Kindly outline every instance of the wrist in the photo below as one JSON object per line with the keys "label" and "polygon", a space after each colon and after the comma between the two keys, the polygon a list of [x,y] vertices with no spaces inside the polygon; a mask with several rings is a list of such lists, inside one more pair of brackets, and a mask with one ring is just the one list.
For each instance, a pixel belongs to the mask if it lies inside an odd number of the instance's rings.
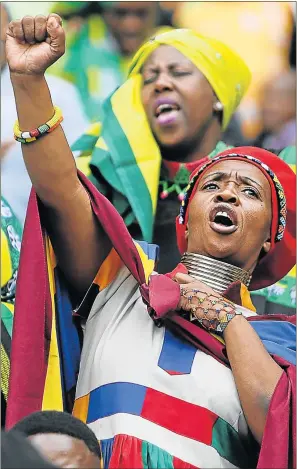
{"label": "wrist", "polygon": [[242,314],[241,312],[238,312],[228,323],[223,332],[223,337],[225,341],[228,340],[229,336],[230,336],[237,332],[236,331],[238,327],[241,328],[243,323],[246,323],[246,319],[245,318]]}
{"label": "wrist", "polygon": [[27,89],[32,88],[44,83],[45,82],[45,78],[44,73],[38,74],[22,74],[15,72],[10,72],[10,78],[12,83],[14,87],[16,86],[21,88],[25,88]]}

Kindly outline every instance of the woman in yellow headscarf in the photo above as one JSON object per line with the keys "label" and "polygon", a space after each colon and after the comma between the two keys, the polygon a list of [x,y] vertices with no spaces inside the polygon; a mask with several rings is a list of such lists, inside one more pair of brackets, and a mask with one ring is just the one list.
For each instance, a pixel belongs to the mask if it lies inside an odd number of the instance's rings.
{"label": "woman in yellow headscarf", "polygon": [[[251,80],[249,69],[240,57],[220,41],[202,36],[190,30],[180,29],[160,34],[146,42],[138,51],[131,64],[128,80],[104,102],[102,123],[95,125],[73,146],[73,150],[80,150],[83,154],[92,156],[77,159],[78,167],[86,173],[95,184],[111,201],[120,213],[134,238],[153,242],[160,246],[159,272],[171,271],[178,261],[174,220],[190,174],[203,158],[212,158],[228,146],[220,140],[222,133],[227,127]],[[285,314],[294,309],[290,295],[293,278],[284,279],[285,291],[277,299],[278,306],[283,305]],[[294,163],[295,153],[291,148],[280,155],[288,164]],[[261,310],[267,312],[270,305],[262,301],[270,292],[261,292]]]}
{"label": "woman in yellow headscarf", "polygon": [[[139,49],[131,64],[128,80],[104,102],[102,123],[93,126],[74,146],[72,150],[80,150],[84,155],[92,153],[91,163],[92,181],[109,196],[111,201],[124,218],[133,235],[161,245],[160,271],[168,271],[175,265],[178,255],[175,239],[174,220],[183,191],[188,182],[189,175],[201,158],[214,156],[227,147],[220,139],[250,82],[250,72],[240,57],[219,41],[203,37],[190,30],[173,30],[153,37]],[[79,168],[88,174],[87,159],[82,158],[78,163]]]}

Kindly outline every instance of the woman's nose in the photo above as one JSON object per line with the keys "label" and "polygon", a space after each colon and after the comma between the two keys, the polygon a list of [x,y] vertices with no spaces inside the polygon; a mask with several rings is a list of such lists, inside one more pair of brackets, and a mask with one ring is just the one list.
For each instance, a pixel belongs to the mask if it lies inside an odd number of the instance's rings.
{"label": "woman's nose", "polygon": [[239,203],[239,199],[237,193],[229,188],[225,188],[218,193],[216,195],[216,200],[217,202],[221,202],[230,203],[236,205]]}
{"label": "woman's nose", "polygon": [[156,92],[171,91],[173,88],[172,82],[169,76],[164,73],[160,73],[155,82],[155,90]]}

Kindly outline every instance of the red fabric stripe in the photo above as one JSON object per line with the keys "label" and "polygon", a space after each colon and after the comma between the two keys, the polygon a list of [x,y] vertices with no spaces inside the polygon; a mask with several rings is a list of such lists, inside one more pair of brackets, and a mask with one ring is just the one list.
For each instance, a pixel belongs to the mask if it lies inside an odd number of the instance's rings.
{"label": "red fabric stripe", "polygon": [[257,468],[258,469],[268,468],[275,469],[281,469],[296,468],[296,367],[288,363],[280,357],[274,356],[274,360],[282,367],[284,371],[273,394],[268,411]]}
{"label": "red fabric stripe", "polygon": [[11,358],[11,369],[7,410],[6,425],[7,429],[11,428],[16,422],[31,413],[41,409],[47,369],[47,361],[51,329],[52,314],[44,247],[36,196],[32,191],[29,201],[21,252],[16,297]]}
{"label": "red fabric stripe", "polygon": [[[216,414],[205,408],[178,399],[152,389],[148,388],[142,410],[141,417],[153,422],[175,433],[201,442],[211,446],[212,438],[212,429],[215,422],[218,418]],[[182,414],[183,418],[179,419]]]}
{"label": "red fabric stripe", "polygon": [[200,469],[196,466],[194,466],[189,463],[183,461],[176,457],[173,457],[173,465],[174,469]]}
{"label": "red fabric stripe", "polygon": [[133,437],[125,435],[117,435],[114,440],[113,450],[109,465],[109,469],[129,469],[134,468],[141,469],[143,468],[142,457],[142,441]]}

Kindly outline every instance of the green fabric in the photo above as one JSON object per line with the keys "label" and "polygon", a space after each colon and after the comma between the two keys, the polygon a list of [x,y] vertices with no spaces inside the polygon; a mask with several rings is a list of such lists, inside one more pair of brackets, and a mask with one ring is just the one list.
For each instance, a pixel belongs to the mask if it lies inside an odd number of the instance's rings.
{"label": "green fabric", "polygon": [[10,337],[12,336],[13,319],[13,315],[12,313],[6,305],[6,304],[2,302],[1,305],[1,318]]}
{"label": "green fabric", "polygon": [[16,279],[19,265],[22,234],[22,227],[14,214],[12,209],[6,200],[1,195],[1,230],[7,241],[10,261],[11,263],[11,270],[9,273],[10,277],[6,284],[2,286],[2,278],[1,281],[1,300],[13,303],[15,295]]}
{"label": "green fabric", "polygon": [[152,469],[150,468],[159,469],[174,469],[173,460],[173,456],[168,453],[160,448],[143,440],[142,445],[142,455],[143,469]]}
{"label": "green fabric", "polygon": [[[5,400],[7,400],[8,388],[10,369],[10,359],[11,341],[13,326],[13,314],[9,308],[14,308],[16,282],[18,270],[22,235],[22,229],[21,225],[14,214],[12,209],[6,200],[1,195],[1,235],[6,237],[7,242],[8,256],[11,266],[4,267],[10,277],[4,285],[1,278],[1,325],[2,329],[1,338],[1,392]],[[5,420],[5,414],[6,410],[4,405],[2,411]],[[4,262],[3,255],[2,251],[1,262]],[[1,243],[1,251],[5,245]],[[0,269],[3,270],[3,264]]]}
{"label": "green fabric", "polygon": [[18,269],[20,253],[21,242],[22,234],[22,229],[21,225],[14,214],[11,207],[5,199],[1,195],[1,227],[5,234],[8,242],[9,247],[9,251],[11,260],[13,273]]}
{"label": "green fabric", "polygon": [[287,164],[296,166],[296,147],[294,146],[288,146],[281,151],[278,156],[284,161],[287,163]]}
{"label": "green fabric", "polygon": [[[135,161],[134,155],[127,138],[117,120],[112,108],[109,98],[104,104],[104,116],[105,116],[102,136],[110,150],[112,157],[113,163],[116,169],[116,173],[119,174],[119,179],[122,183],[116,187],[119,192],[128,197],[131,202],[131,207],[141,227],[144,239],[151,241],[152,237],[153,223],[153,213],[152,204],[149,192],[141,171]],[[115,173],[110,172],[106,175],[101,171],[107,181],[110,181],[110,179]],[[114,144],[116,139],[117,145]]]}
{"label": "green fabric", "polygon": [[236,466],[242,468],[247,468],[251,467],[248,455],[238,434],[236,430],[226,421],[219,417],[215,423],[212,430],[212,439],[211,446],[216,449],[220,456],[227,460]]}

